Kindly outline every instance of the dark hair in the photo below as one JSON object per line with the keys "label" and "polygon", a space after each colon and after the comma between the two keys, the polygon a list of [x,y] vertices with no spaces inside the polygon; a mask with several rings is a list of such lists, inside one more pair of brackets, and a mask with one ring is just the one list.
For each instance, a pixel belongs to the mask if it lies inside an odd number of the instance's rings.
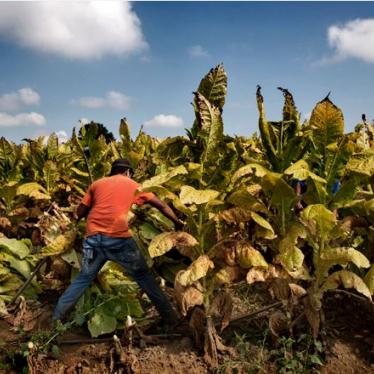
{"label": "dark hair", "polygon": [[129,170],[131,174],[131,176],[134,172],[133,168],[131,165],[130,161],[126,159],[118,159],[114,161],[111,168],[110,176],[117,175],[115,174],[120,174],[124,173]]}

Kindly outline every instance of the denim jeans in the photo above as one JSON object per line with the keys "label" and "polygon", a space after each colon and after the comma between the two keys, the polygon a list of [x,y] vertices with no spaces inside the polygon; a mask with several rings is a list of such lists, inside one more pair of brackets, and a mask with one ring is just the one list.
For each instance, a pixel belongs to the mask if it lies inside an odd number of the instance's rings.
{"label": "denim jeans", "polygon": [[79,274],[59,299],[53,314],[53,319],[62,319],[67,312],[73,307],[97,275],[107,260],[113,261],[121,265],[129,276],[133,278],[153,303],[161,316],[164,322],[174,324],[178,318],[171,304],[165,294],[163,293],[147,265],[133,238],[119,238],[109,237],[102,234],[96,234],[86,238],[83,243],[83,254],[81,270]]}

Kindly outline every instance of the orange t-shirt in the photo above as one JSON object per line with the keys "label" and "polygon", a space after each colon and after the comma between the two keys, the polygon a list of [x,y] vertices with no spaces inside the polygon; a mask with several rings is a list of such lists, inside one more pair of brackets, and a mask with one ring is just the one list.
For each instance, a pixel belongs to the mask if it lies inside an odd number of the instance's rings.
{"label": "orange t-shirt", "polygon": [[140,185],[131,179],[120,174],[102,178],[94,182],[89,188],[81,203],[90,208],[87,219],[86,236],[90,236],[95,234],[100,233],[113,237],[131,237],[132,235],[129,230],[127,216],[132,204],[141,205],[150,200],[155,196],[153,193],[135,192]]}

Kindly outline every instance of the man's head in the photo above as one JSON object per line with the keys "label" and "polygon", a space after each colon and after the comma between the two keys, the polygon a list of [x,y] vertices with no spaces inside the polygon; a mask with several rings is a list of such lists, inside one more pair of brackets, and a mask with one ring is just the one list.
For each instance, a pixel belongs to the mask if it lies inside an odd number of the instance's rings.
{"label": "man's head", "polygon": [[130,177],[133,175],[134,171],[129,160],[127,159],[120,158],[120,159],[115,160],[112,164],[110,175],[111,176],[118,174],[124,174]]}

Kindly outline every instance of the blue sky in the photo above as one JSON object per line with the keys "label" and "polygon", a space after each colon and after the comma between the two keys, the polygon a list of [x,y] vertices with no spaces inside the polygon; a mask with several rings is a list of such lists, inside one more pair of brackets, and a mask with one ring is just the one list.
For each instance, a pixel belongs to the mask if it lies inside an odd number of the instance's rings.
{"label": "blue sky", "polygon": [[352,130],[364,112],[369,119],[374,118],[374,2],[146,2],[120,3],[105,1],[97,4],[64,2],[0,3],[0,130],[0,134],[15,141],[55,131],[69,134],[80,118],[102,122],[117,136],[120,117],[127,116],[134,137],[143,123],[147,133],[162,137],[184,134],[184,127],[190,127],[193,121],[192,94],[203,75],[222,61],[228,74],[228,93],[224,113],[225,132],[231,134],[249,135],[257,130],[257,113],[255,99],[256,84],[262,85],[268,119],[279,120],[282,107],[282,97],[276,86],[288,88],[294,95],[296,103],[303,116],[308,116],[316,103],[331,90],[331,98],[344,112],[347,132]]}

